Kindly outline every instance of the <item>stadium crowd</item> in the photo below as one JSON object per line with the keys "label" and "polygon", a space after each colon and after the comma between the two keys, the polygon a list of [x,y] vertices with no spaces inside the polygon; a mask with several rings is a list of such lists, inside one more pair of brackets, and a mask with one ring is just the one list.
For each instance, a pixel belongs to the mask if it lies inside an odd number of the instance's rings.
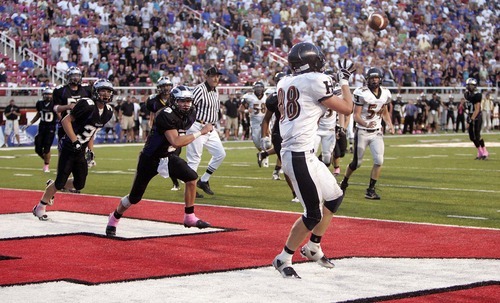
{"label": "stadium crowd", "polygon": [[[482,0],[420,1],[401,0],[385,1],[303,1],[299,0],[265,1],[252,0],[230,1],[221,0],[207,1],[188,0],[182,1],[110,0],[86,1],[82,0],[38,1],[0,1],[0,28],[11,37],[15,37],[22,48],[27,48],[45,59],[46,63],[63,72],[73,66],[79,67],[86,78],[108,78],[116,87],[139,86],[153,86],[161,76],[167,75],[175,86],[181,84],[193,86],[203,81],[203,71],[210,66],[218,66],[222,74],[221,85],[249,86],[258,81],[268,86],[274,85],[272,78],[278,71],[288,72],[286,62],[270,54],[276,54],[284,58],[293,44],[301,41],[312,42],[321,47],[327,58],[327,69],[332,69],[339,58],[349,58],[355,63],[354,86],[363,86],[365,70],[374,65],[384,70],[384,85],[396,87],[434,87],[439,86],[464,87],[466,78],[472,77],[477,79],[479,86],[498,87],[500,78],[499,70],[498,17],[495,11],[495,2]],[[15,82],[19,86],[50,86],[48,73],[36,67],[30,57],[19,63],[4,56],[0,65],[0,82]],[[391,26],[378,33],[368,28],[366,20],[372,11],[385,11]],[[442,96],[441,112],[445,112],[448,96]],[[417,130],[427,131],[430,127],[416,125]],[[496,93],[490,93],[490,97],[496,105]],[[407,114],[402,107],[397,107],[403,117]],[[16,94],[29,94],[20,90]]]}
{"label": "stadium crowd", "polygon": [[[12,37],[21,37],[20,44],[47,59],[47,63],[63,71],[72,66],[81,67],[85,77],[107,77],[117,86],[142,85],[153,85],[164,72],[169,76],[175,85],[201,83],[203,67],[218,64],[224,76],[222,82],[242,85],[259,81],[270,84],[273,74],[285,68],[268,53],[284,56],[292,45],[300,41],[312,42],[322,47],[331,67],[342,57],[351,58],[357,65],[356,86],[361,85],[363,72],[372,65],[384,68],[387,83],[397,86],[462,86],[468,77],[475,77],[481,86],[497,86],[499,78],[498,17],[495,13],[495,2],[482,0],[422,1],[401,0],[387,1],[300,1],[296,0],[270,1],[247,0],[241,1],[169,1],[113,0],[85,1],[80,0],[42,1],[1,1],[0,10],[2,15],[0,27]],[[371,30],[366,25],[367,16],[374,10],[385,10],[391,25],[379,34]],[[36,68],[28,57],[26,61],[15,65],[20,72],[26,72],[35,82],[47,76]]]}

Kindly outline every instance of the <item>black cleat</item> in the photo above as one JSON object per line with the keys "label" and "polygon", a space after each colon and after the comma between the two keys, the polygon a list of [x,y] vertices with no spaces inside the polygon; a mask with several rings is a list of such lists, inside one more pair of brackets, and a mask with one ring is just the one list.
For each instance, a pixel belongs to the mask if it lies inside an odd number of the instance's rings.
{"label": "black cleat", "polygon": [[258,152],[257,155],[257,162],[259,167],[262,167],[262,162],[264,159],[262,156],[262,152]]}
{"label": "black cleat", "polygon": [[201,189],[206,193],[210,195],[214,195],[214,192],[210,189],[209,182],[202,182],[201,179],[197,181],[197,187]]}
{"label": "black cleat", "polygon": [[196,194],[196,198],[200,199],[203,198],[205,197],[203,195],[198,193],[197,191]]}
{"label": "black cleat", "polygon": [[32,214],[36,217],[41,221],[47,221],[49,220],[47,215],[45,214],[41,215],[43,216],[39,216],[36,214],[36,210],[37,206],[36,204],[32,211]]}
{"label": "black cleat", "polygon": [[343,192],[344,194],[346,190],[349,185],[348,184],[345,180],[346,179],[343,179],[340,185],[340,187]]}
{"label": "black cleat", "polygon": [[380,200],[380,196],[375,192],[375,189],[372,189],[368,188],[366,192],[365,197],[366,199],[375,200]]}
{"label": "black cleat", "polygon": [[106,234],[108,237],[112,237],[116,236],[116,227],[114,226],[109,226],[109,224],[106,228]]}
{"label": "black cleat", "polygon": [[292,267],[283,262],[276,257],[273,261],[272,263],[276,270],[278,270],[284,278],[290,278],[301,279],[301,278]]}

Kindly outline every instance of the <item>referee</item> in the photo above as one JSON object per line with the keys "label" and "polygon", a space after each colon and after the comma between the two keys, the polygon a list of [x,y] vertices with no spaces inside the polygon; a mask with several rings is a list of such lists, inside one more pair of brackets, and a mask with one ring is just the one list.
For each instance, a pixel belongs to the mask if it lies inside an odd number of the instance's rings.
{"label": "referee", "polygon": [[[205,124],[210,123],[215,127],[216,123],[220,118],[220,103],[219,94],[216,88],[219,82],[221,74],[216,67],[210,67],[205,71],[206,81],[196,86],[193,91],[193,104],[196,109],[196,121],[186,133],[188,135],[194,133],[199,132]],[[204,146],[212,156],[210,160],[206,171],[197,182],[197,186],[210,196],[215,193],[210,189],[209,180],[211,176],[222,163],[226,154],[217,130],[200,136],[186,147],[187,158],[187,162],[190,168],[197,172],[201,159]]]}

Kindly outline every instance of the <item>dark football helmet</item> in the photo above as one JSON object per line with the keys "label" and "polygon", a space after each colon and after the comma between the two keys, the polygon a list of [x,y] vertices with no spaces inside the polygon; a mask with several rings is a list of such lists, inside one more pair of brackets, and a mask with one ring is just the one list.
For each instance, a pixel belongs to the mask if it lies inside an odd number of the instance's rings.
{"label": "dark football helmet", "polygon": [[396,99],[398,101],[402,101],[402,97],[401,94],[397,94]]}
{"label": "dark football helmet", "polygon": [[74,67],[70,67],[66,72],[66,82],[71,85],[80,85],[82,81],[82,77],[83,75],[81,71],[78,67],[72,66]]}
{"label": "dark football helmet", "polygon": [[157,83],[157,93],[161,95],[168,95],[170,92],[173,86],[173,84],[169,77],[163,76],[161,77],[160,77]]}
{"label": "dark football helmet", "polygon": [[296,74],[311,72],[320,72],[323,68],[325,64],[325,59],[324,55],[320,49],[312,43],[306,42],[301,42],[294,45],[290,50],[288,54],[288,62],[292,71]]}
{"label": "dark football helmet", "polygon": [[468,78],[466,81],[466,88],[470,91],[472,92],[473,91],[476,89],[477,85],[478,84],[476,79],[474,78]]}
{"label": "dark football helmet", "polygon": [[186,86],[180,85],[173,88],[170,93],[170,100],[172,109],[179,114],[183,116],[189,115],[194,108],[192,103],[193,99],[193,95],[191,90]]}
{"label": "dark football helmet", "polygon": [[49,87],[47,87],[43,89],[42,93],[43,101],[47,102],[52,100],[53,92],[53,90]]}
{"label": "dark football helmet", "polygon": [[262,96],[264,92],[265,88],[265,87],[263,83],[264,82],[258,81],[254,83],[253,88],[254,94],[257,96]]}
{"label": "dark football helmet", "polygon": [[367,85],[371,90],[376,89],[379,87],[381,83],[383,78],[383,74],[381,70],[377,68],[370,68],[367,72],[365,77],[367,82]]}
{"label": "dark football helmet", "polygon": [[[113,97],[115,93],[115,90],[112,83],[109,80],[105,79],[99,79],[93,84],[92,95],[92,99],[97,102],[108,103],[112,102]],[[103,91],[107,91],[110,93],[104,93],[103,95]]]}
{"label": "dark football helmet", "polygon": [[274,77],[273,80],[275,84],[276,86],[280,80],[284,77],[286,76],[286,74],[282,72],[277,72]]}

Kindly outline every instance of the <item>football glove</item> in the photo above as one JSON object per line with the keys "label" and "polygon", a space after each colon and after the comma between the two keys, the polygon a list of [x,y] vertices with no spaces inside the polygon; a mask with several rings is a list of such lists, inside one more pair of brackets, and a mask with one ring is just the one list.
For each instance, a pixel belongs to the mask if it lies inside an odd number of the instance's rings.
{"label": "football glove", "polygon": [[72,143],[72,144],[74,152],[80,152],[82,149],[82,144],[77,140]]}
{"label": "football glove", "polygon": [[343,61],[339,59],[338,62],[339,71],[337,74],[340,83],[343,79],[344,80],[348,81],[351,75],[355,70],[354,64],[352,62],[348,64],[347,59],[344,59]]}
{"label": "football glove", "polygon": [[85,157],[89,168],[95,166],[96,164],[95,160],[95,156],[92,150],[88,149],[86,152]]}
{"label": "football glove", "polygon": [[261,145],[262,146],[260,146],[262,150],[266,150],[271,148],[272,146],[271,140],[270,137],[265,136],[267,137],[262,137],[260,141]]}

